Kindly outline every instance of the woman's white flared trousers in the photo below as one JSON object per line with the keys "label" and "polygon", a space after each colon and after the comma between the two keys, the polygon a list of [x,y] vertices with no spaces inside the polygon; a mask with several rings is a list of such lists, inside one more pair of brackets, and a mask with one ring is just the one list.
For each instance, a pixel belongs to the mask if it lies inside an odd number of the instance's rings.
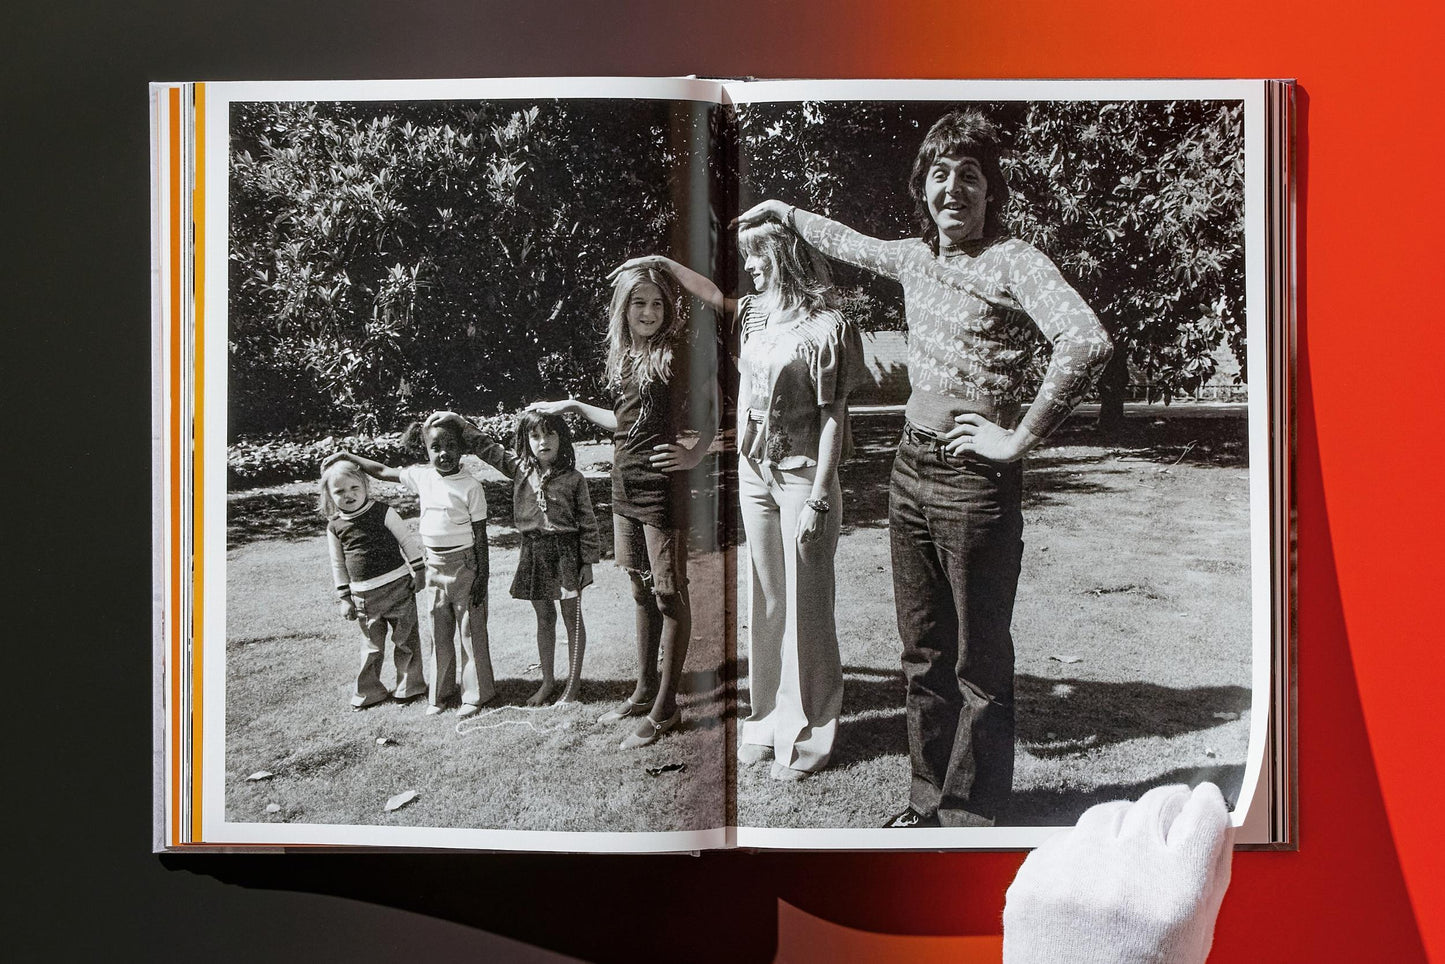
{"label": "woman's white flared trousers", "polygon": [[811,772],[823,768],[831,755],[842,701],[843,677],[834,616],[835,588],[834,560],[841,526],[841,494],[835,473],[825,496],[832,505],[819,535],[801,545],[796,537],[799,516],[812,490],[815,469],[777,470],[742,457],[739,466],[741,514],[747,541],[750,575],[748,643],[751,713],[742,723],[740,743],[772,746],[777,760],[790,768]]}

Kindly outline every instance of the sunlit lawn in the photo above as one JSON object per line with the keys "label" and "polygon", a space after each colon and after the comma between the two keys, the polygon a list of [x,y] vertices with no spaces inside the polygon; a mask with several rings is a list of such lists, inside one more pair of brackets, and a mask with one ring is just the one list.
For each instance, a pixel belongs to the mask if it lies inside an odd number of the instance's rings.
{"label": "sunlit lawn", "polygon": [[[505,483],[487,475],[492,515],[491,640],[501,709],[460,725],[453,713],[426,718],[423,701],[353,713],[346,702],[361,647],[357,628],[332,613],[322,522],[308,510],[309,486],[300,483],[230,494],[226,690],[226,807],[230,820],[568,830],[665,830],[718,826],[724,794],[724,559],[716,553],[695,553],[692,564],[695,623],[682,730],[639,752],[618,749],[623,728],[596,724],[595,716],[630,692],[635,670],[631,600],[623,574],[605,561],[583,603],[590,632],[582,706],[523,708],[538,679],[531,607],[506,595],[517,558]],[[1030,461],[1026,474],[1024,570],[1016,609],[1018,743],[1012,823],[1066,823],[1096,800],[1135,795],[1156,782],[1214,779],[1236,798],[1248,745],[1250,668],[1247,485],[1241,420],[1134,421],[1124,439],[1105,445],[1083,426],[1068,427]],[[907,801],[908,770],[886,525],[886,490],[897,416],[858,417],[858,456],[844,467],[844,533],[838,554],[840,635],[846,678],[843,717],[832,767],[797,785],[769,781],[765,765],[738,773],[738,824],[768,826],[872,827]],[[417,799],[393,814],[382,811],[389,796],[414,789]],[[416,506],[390,486],[378,491],[413,518]],[[606,477],[594,472],[593,496],[607,501]],[[583,467],[608,457],[600,446],[581,455]],[[245,779],[259,769],[275,774],[262,782]],[[653,774],[648,769],[679,763],[687,768]],[[559,640],[558,670],[565,673],[565,645]]]}
{"label": "sunlit lawn", "polygon": [[[1250,668],[1247,482],[1241,420],[1170,420],[1162,425],[1134,419],[1122,441],[1105,446],[1083,425],[1065,429],[1031,459],[1026,470],[1024,563],[1013,625],[1016,653],[1017,746],[1013,804],[1006,823],[1069,824],[1094,801],[1136,796],[1155,783],[1214,779],[1231,801],[1238,795],[1248,745]],[[909,773],[892,579],[888,568],[887,483],[899,423],[889,416],[855,418],[859,455],[843,469],[844,534],[838,551],[838,619],[845,674],[843,713],[831,768],[796,784],[769,781],[766,766],[741,769],[739,777],[739,824],[762,826],[874,827],[907,804]]]}
{"label": "sunlit lawn", "polygon": [[[452,711],[428,718],[424,700],[352,712],[347,702],[362,648],[360,631],[333,612],[322,521],[308,511],[309,485],[295,484],[231,494],[227,582],[226,799],[228,820],[245,821],[598,831],[684,830],[717,827],[723,822],[724,730],[721,724],[723,649],[723,563],[716,552],[695,554],[690,568],[698,622],[686,666],[683,725],[649,748],[624,751],[618,745],[627,731],[623,724],[599,725],[596,716],[631,693],[636,672],[632,600],[624,574],[608,562],[596,568],[596,584],[585,592],[584,615],[589,631],[582,704],[529,709],[524,704],[540,682],[532,606],[507,595],[517,561],[516,536],[510,525],[509,484],[478,464],[472,469],[486,478],[492,518],[490,640],[499,697],[480,716],[460,722]],[[415,503],[396,487],[379,483],[375,491],[415,518]],[[383,811],[388,797],[414,789],[416,800],[391,814]],[[559,622],[556,669],[566,676],[565,634]],[[591,485],[595,500],[607,500],[608,480],[598,476]],[[262,782],[246,778],[261,769],[275,774]],[[678,764],[686,767],[650,775],[648,769]],[[604,543],[610,545],[609,517],[603,515]],[[392,682],[389,654],[383,681]]]}

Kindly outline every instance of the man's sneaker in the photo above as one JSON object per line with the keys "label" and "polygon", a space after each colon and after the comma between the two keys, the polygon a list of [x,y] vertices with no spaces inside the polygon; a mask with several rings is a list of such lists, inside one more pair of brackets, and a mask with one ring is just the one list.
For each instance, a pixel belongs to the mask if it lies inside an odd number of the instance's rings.
{"label": "man's sneaker", "polygon": [[925,827],[939,827],[940,825],[937,815],[923,815],[910,806],[908,808],[890,818],[882,827],[890,829],[903,829]]}

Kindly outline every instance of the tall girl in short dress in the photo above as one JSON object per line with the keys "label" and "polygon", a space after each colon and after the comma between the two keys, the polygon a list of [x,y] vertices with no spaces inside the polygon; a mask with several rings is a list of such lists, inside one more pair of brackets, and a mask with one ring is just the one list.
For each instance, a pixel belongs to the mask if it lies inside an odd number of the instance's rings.
{"label": "tall girl in short dress", "polygon": [[[687,569],[690,492],[689,471],[702,461],[714,437],[716,405],[712,390],[704,394],[691,392],[692,341],[680,304],[681,291],[672,275],[655,267],[624,270],[616,279],[609,314],[606,373],[616,398],[611,410],[572,399],[534,404],[533,409],[548,413],[575,412],[614,434],[612,507],[616,564],[627,572],[636,606],[638,678],[633,694],[598,719],[604,723],[638,719],[620,743],[625,750],[649,745],[677,725],[681,717],[677,702],[691,630]],[[712,386],[713,372],[698,382]]]}

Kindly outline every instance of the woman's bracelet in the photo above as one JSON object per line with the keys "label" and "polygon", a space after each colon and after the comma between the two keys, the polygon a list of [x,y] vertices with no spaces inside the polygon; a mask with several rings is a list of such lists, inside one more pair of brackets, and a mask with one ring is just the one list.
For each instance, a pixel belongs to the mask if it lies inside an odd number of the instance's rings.
{"label": "woman's bracelet", "polygon": [[785,215],[785,223],[788,228],[796,232],[796,222],[795,217],[797,210],[797,205],[788,205]]}
{"label": "woman's bracelet", "polygon": [[818,498],[811,498],[804,501],[806,506],[813,509],[817,514],[827,514],[831,509],[831,505],[826,499]]}

